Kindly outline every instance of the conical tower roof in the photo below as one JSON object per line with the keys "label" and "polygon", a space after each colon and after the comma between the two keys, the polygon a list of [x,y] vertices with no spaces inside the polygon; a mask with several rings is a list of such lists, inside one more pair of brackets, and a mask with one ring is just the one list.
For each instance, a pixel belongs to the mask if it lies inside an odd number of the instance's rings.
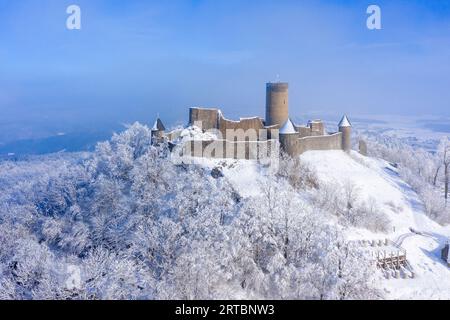
{"label": "conical tower roof", "polygon": [[288,117],[288,120],[284,123],[279,132],[281,134],[292,134],[297,133],[293,124],[291,120]]}
{"label": "conical tower roof", "polygon": [[154,131],[165,131],[165,127],[159,117],[158,117],[155,122],[151,130]]}
{"label": "conical tower roof", "polygon": [[352,126],[347,116],[345,115],[344,115],[339,123],[338,127],[352,127]]}

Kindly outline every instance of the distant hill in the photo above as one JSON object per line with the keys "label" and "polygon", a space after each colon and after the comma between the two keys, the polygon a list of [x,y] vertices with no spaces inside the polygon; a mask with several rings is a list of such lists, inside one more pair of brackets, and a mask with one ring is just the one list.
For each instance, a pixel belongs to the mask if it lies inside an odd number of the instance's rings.
{"label": "distant hill", "polygon": [[97,142],[107,140],[111,137],[112,131],[91,131],[89,132],[83,132],[63,134],[44,138],[19,140],[2,145],[0,145],[0,157],[3,158],[10,156],[37,155],[60,152],[61,151],[73,152],[84,151],[91,151],[94,149]]}

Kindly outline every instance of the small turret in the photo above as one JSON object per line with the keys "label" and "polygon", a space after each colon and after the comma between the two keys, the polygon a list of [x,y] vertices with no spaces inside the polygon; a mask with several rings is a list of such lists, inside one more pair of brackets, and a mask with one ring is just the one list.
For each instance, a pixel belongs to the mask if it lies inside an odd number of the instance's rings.
{"label": "small turret", "polygon": [[281,148],[290,156],[295,156],[298,154],[297,149],[297,141],[299,137],[299,133],[296,131],[295,127],[290,119],[288,119],[283,125],[280,130],[279,133],[279,139]]}
{"label": "small turret", "polygon": [[165,127],[159,117],[158,117],[155,122],[152,128],[151,127],[152,143],[158,143],[162,141],[164,137]]}
{"label": "small turret", "polygon": [[338,125],[339,129],[339,133],[340,131],[342,134],[342,149],[345,151],[350,151],[351,149],[351,136],[352,126],[349,120],[345,114]]}

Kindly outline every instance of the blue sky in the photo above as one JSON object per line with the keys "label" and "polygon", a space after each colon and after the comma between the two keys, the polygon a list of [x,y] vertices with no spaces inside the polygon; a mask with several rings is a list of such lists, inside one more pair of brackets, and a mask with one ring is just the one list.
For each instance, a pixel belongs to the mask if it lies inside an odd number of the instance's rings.
{"label": "blue sky", "polygon": [[[40,0],[0,0],[0,131],[20,129],[29,135],[58,130],[75,130],[103,124],[139,121],[150,123],[158,112],[168,123],[187,120],[187,107],[196,106],[221,107],[229,117],[264,115],[265,82],[279,78],[290,83],[290,108],[293,116],[305,114],[393,114],[450,116],[450,0],[431,0],[347,1],[340,0],[282,1],[221,0],[198,1]],[[71,4],[80,5],[82,12],[82,31],[66,30],[66,8]],[[366,28],[366,9],[371,4],[380,5],[382,12],[382,30],[372,32]]]}

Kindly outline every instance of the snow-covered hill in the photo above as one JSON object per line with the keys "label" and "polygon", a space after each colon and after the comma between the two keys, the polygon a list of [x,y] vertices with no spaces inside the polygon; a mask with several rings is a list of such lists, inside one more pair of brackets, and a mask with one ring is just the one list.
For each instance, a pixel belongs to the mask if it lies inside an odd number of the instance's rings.
{"label": "snow-covered hill", "polygon": [[[405,174],[405,163],[399,162],[400,171],[385,161],[337,151],[307,152],[298,159],[272,159],[265,161],[194,159],[193,165],[177,162],[167,145],[151,146],[151,129],[135,123],[128,130],[97,146],[94,152],[81,155],[57,155],[0,163],[0,299],[328,299],[417,299],[450,299],[449,269],[440,261],[439,252],[450,233],[450,228],[440,226],[427,217],[417,194],[400,177],[404,177],[419,192],[428,214],[430,197],[426,198],[410,176]],[[357,240],[378,240],[389,239],[403,247],[415,278],[386,280]],[[408,152],[403,159],[427,159]],[[73,269],[79,274],[76,286],[72,286]],[[196,136],[187,130],[181,139]],[[380,248],[371,248],[372,253]]]}
{"label": "snow-covered hill", "polygon": [[[387,239],[399,243],[407,252],[407,258],[415,273],[415,279],[386,279],[380,275],[379,285],[384,292],[386,298],[395,299],[450,299],[450,270],[440,258],[440,251],[450,234],[450,228],[441,226],[426,216],[422,204],[417,195],[400,177],[395,167],[386,161],[363,156],[355,152],[348,154],[341,151],[311,151],[302,155],[301,159],[317,172],[318,178],[322,182],[336,185],[350,183],[357,188],[359,196],[365,200],[375,202],[377,208],[386,214],[390,222],[389,232],[383,233],[376,233],[363,229],[347,227],[345,232],[349,240],[376,240]],[[210,168],[221,166],[225,176],[242,196],[253,196],[259,193],[260,182],[265,179],[265,170],[254,161],[249,161],[197,159],[197,163]]]}

